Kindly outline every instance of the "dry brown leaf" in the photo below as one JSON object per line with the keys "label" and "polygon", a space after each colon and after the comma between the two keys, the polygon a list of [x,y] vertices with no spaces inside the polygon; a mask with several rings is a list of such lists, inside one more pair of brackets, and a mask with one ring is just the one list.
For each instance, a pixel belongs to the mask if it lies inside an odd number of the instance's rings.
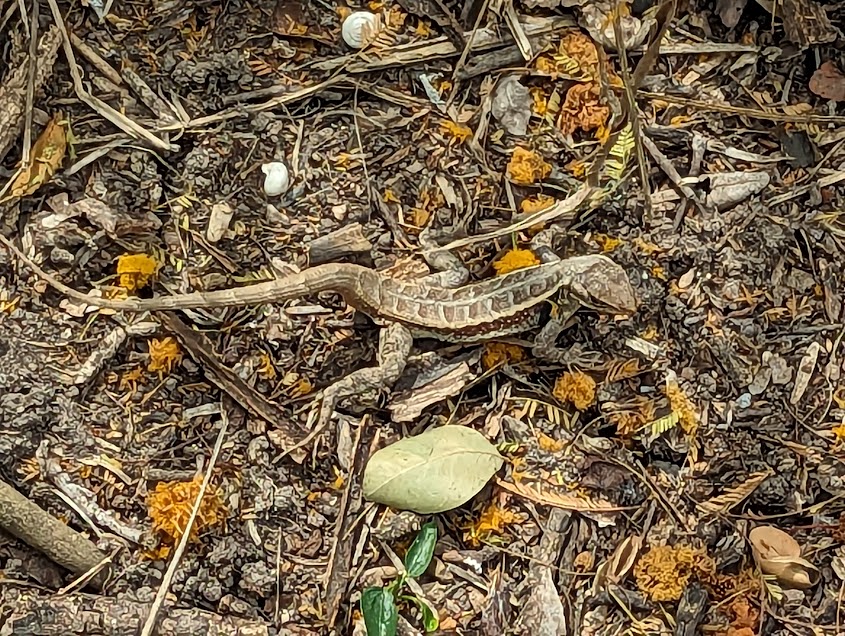
{"label": "dry brown leaf", "polygon": [[518,146],[515,147],[511,158],[507,167],[507,172],[510,179],[515,183],[521,185],[529,185],[546,178],[551,172],[552,166],[548,163],[538,154],[530,150]]}
{"label": "dry brown leaf", "polygon": [[652,601],[657,602],[675,601],[679,600],[687,584],[693,576],[700,578],[709,574],[715,567],[714,563],[702,549],[695,549],[688,545],[666,545],[652,547],[637,560],[634,570],[634,576],[639,590]]}
{"label": "dry brown leaf", "polygon": [[539,265],[540,261],[537,257],[531,250],[519,249],[514,249],[507,252],[499,259],[492,263],[497,275],[503,275],[521,269]]}
{"label": "dry brown leaf", "polygon": [[819,581],[820,574],[817,568],[800,556],[801,552],[800,546],[796,540],[785,532],[772,526],[761,526],[752,530],[749,535],[753,555],[762,573],[775,576],[781,585],[801,589],[811,588]]}
{"label": "dry brown leaf", "polygon": [[554,492],[547,492],[523,483],[517,484],[497,479],[497,484],[505,490],[537,503],[563,509],[589,513],[614,512],[625,510],[623,507],[613,506],[610,502],[599,499],[590,499],[562,494]]}
{"label": "dry brown leaf", "polygon": [[593,378],[582,372],[577,371],[575,372],[567,372],[561,375],[557,380],[553,390],[554,397],[565,403],[571,403],[574,407],[580,411],[585,410],[595,402],[597,385]]}
{"label": "dry brown leaf", "polygon": [[13,197],[22,197],[32,194],[42,185],[48,182],[52,176],[59,168],[65,156],[67,144],[66,123],[61,112],[57,112],[47,125],[32,147],[30,165],[20,172],[11,187],[10,192]]}
{"label": "dry brown leaf", "polygon": [[625,539],[618,545],[610,559],[605,574],[607,578],[611,583],[618,584],[622,582],[633,567],[638,557],[643,545],[642,537],[634,535]]}
{"label": "dry brown leaf", "polygon": [[718,513],[724,513],[748,497],[764,481],[771,475],[770,471],[763,471],[750,475],[745,482],[733,488],[728,489],[722,494],[700,504],[701,508],[709,512]]}
{"label": "dry brown leaf", "polygon": [[814,73],[809,82],[809,88],[811,92],[823,98],[839,102],[845,100],[845,77],[836,65],[830,61],[825,61]]}
{"label": "dry brown leaf", "polygon": [[821,350],[821,346],[816,342],[813,342],[808,346],[807,351],[800,361],[796,375],[793,390],[790,396],[790,404],[795,405],[800,401],[807,389],[813,376],[816,367],[818,356]]}

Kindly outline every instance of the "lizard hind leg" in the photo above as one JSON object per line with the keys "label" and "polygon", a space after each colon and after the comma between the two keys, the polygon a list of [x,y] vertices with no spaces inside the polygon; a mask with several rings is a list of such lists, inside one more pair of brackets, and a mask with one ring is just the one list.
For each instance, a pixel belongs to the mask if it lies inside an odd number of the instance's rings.
{"label": "lizard hind leg", "polygon": [[319,411],[319,417],[314,430],[309,436],[310,440],[329,424],[336,407],[340,401],[349,398],[359,398],[365,396],[376,395],[383,390],[389,390],[402,374],[405,368],[413,342],[412,333],[400,323],[390,323],[379,333],[379,344],[377,356],[377,366],[358,369],[325,389]]}

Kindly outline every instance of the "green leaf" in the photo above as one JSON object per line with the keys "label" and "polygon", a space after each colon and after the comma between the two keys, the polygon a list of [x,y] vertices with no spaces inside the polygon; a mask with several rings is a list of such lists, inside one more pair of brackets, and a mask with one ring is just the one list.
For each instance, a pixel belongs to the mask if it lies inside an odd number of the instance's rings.
{"label": "green leaf", "polygon": [[404,565],[408,576],[414,578],[418,577],[424,573],[431,561],[437,540],[437,528],[435,522],[427,522],[421,529],[415,538],[406,555]]}
{"label": "green leaf", "polygon": [[401,596],[402,599],[407,600],[415,604],[421,611],[424,628],[428,632],[433,632],[439,628],[439,618],[437,612],[424,600],[412,595]]}
{"label": "green leaf", "polygon": [[415,437],[407,438],[377,451],[370,459],[364,471],[363,492],[366,499],[402,510],[408,510],[422,514],[438,513],[458,507],[476,495],[501,466],[504,460],[497,450],[481,433],[463,426],[449,425],[427,431]]}
{"label": "green leaf", "polygon": [[383,588],[371,587],[363,591],[360,603],[368,636],[395,636],[397,632],[398,614],[393,594]]}
{"label": "green leaf", "polygon": [[427,603],[421,603],[420,607],[422,614],[424,629],[428,632],[436,631],[439,627],[439,617]]}

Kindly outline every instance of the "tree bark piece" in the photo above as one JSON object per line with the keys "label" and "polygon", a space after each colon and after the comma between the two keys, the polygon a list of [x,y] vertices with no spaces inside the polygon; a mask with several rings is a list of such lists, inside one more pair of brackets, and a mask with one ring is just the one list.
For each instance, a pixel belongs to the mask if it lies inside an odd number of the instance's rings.
{"label": "tree bark piece", "polygon": [[353,223],[312,241],[309,245],[309,263],[313,265],[336,261],[346,256],[369,252],[373,247],[364,235],[362,226],[358,223]]}
{"label": "tree bark piece", "polygon": [[5,85],[0,86],[0,160],[2,160],[17,140],[23,128],[26,105],[26,89],[29,63],[36,64],[34,86],[36,95],[52,72],[61,38],[60,31],[54,27],[50,27],[40,38],[37,51],[38,59],[34,61],[27,59],[11,74]]}
{"label": "tree bark piece", "polygon": [[[81,575],[96,567],[107,555],[100,551],[93,542],[60,521],[22,495],[7,483],[0,481],[0,527],[27,544],[43,553],[52,560],[77,575]],[[106,576],[105,570],[99,573],[90,581],[91,585],[100,589]]]}
{"label": "tree bark piece", "polygon": [[[26,634],[30,636],[78,635],[93,636],[123,636],[137,633],[146,618],[150,604],[100,596],[74,595],[43,597],[29,590],[11,590],[4,596],[2,605],[11,610],[7,620],[0,630],[0,636],[11,636],[17,634]],[[156,636],[174,636],[188,634],[200,634],[204,636],[267,636],[269,632],[268,626],[260,621],[221,616],[204,610],[168,608],[158,621]]]}

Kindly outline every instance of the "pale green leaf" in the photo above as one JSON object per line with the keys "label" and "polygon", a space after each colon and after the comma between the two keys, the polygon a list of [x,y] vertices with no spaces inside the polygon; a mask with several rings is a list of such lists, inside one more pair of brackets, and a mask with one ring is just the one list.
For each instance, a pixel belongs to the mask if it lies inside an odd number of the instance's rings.
{"label": "pale green leaf", "polygon": [[503,459],[495,447],[480,433],[467,427],[451,425],[430,430],[415,437],[410,437],[377,451],[370,459],[364,471],[363,492],[366,499],[402,510],[408,510],[422,514],[438,513],[460,506],[478,493],[503,463]]}
{"label": "pale green leaf", "polygon": [[371,587],[365,590],[362,595],[360,604],[368,636],[395,636],[397,632],[398,614],[393,594],[388,589]]}

